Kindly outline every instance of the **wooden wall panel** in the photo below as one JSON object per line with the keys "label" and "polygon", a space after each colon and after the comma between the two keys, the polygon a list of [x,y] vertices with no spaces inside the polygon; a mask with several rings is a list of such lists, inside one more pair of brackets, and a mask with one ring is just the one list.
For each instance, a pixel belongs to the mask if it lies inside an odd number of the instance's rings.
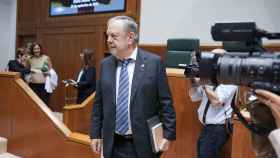
{"label": "wooden wall panel", "polygon": [[40,1],[36,0],[18,0],[18,21],[21,22],[26,22],[24,23],[31,22],[36,23],[36,21],[39,17],[40,15],[38,14],[40,10]]}
{"label": "wooden wall panel", "polygon": [[39,23],[41,6],[41,0],[17,0],[18,7],[17,20],[17,34],[20,35],[35,35],[36,33],[36,28]]}
{"label": "wooden wall panel", "polygon": [[164,61],[166,50],[166,45],[160,45],[144,44],[140,44],[139,47],[146,50],[154,53],[160,56],[161,56],[161,57]]}
{"label": "wooden wall panel", "polygon": [[[84,27],[82,28],[68,28],[60,29],[60,28],[52,30],[41,30],[39,33],[39,37],[43,46],[43,50],[51,59],[53,66],[57,73],[59,77],[59,83],[57,88],[53,94],[51,98],[51,103],[53,110],[60,111],[64,105],[65,93],[64,85],[61,81],[69,78],[76,79],[79,72],[82,67],[82,61],[79,55],[84,48],[89,48],[93,50],[95,54],[96,61],[100,61],[102,57],[100,54],[102,54],[102,41],[100,41],[100,36],[97,28]],[[100,64],[99,63],[95,65],[98,69]]]}

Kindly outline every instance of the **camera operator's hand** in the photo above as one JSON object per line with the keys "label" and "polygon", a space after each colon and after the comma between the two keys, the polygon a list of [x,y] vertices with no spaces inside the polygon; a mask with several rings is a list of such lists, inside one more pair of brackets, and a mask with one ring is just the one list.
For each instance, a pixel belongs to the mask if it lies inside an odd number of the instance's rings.
{"label": "camera operator's hand", "polygon": [[271,92],[264,90],[257,90],[255,91],[259,100],[265,104],[270,108],[275,119],[276,124],[279,129],[280,127],[280,96],[277,95]]}
{"label": "camera operator's hand", "polygon": [[213,88],[206,85],[202,86],[202,87],[204,90],[208,98],[211,103],[211,105],[216,106],[221,106],[223,104],[219,99],[218,95],[217,94]]}

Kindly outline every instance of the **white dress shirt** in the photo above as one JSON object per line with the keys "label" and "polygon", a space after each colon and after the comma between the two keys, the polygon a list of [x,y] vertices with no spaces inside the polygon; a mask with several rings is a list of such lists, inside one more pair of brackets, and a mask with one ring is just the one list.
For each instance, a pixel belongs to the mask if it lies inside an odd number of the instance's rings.
{"label": "white dress shirt", "polygon": [[269,135],[269,139],[278,157],[280,157],[280,129],[276,129],[272,131]]}
{"label": "white dress shirt", "polygon": [[[132,54],[126,59],[132,59],[132,61],[130,61],[127,67],[128,74],[129,80],[129,86],[128,107],[128,111],[129,127],[128,132],[125,134],[132,134],[131,126],[130,113],[130,102],[131,92],[132,82],[135,66],[136,59],[137,55],[138,48],[137,47],[133,50]],[[121,68],[121,64],[118,64],[116,75],[116,103],[117,103],[119,83],[120,74]]]}
{"label": "white dress shirt", "polygon": [[81,69],[78,76],[76,83],[77,81],[77,83],[80,82],[82,76],[84,72],[84,69]]}
{"label": "white dress shirt", "polygon": [[[224,124],[226,119],[231,117],[232,110],[231,105],[232,100],[235,94],[237,87],[238,86],[230,85],[226,85],[220,84],[220,85],[216,87],[215,92],[218,96],[219,100],[223,105],[219,106],[214,106],[210,104],[209,108],[206,115],[205,124]],[[203,115],[206,105],[208,101],[208,98],[205,92],[201,86],[197,87],[192,87],[194,88],[194,92],[193,94],[189,93],[192,100],[193,101],[200,101],[201,99],[201,103],[198,109],[198,114],[200,122],[203,123]],[[208,86],[212,88],[214,87],[212,86]]]}

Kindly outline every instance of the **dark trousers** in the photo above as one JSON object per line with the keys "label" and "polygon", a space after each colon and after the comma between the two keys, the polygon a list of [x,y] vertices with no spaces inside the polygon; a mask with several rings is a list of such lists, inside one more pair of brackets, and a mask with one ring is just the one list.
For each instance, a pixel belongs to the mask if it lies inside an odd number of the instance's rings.
{"label": "dark trousers", "polygon": [[133,144],[133,140],[132,137],[126,138],[122,136],[115,134],[114,144],[113,149],[113,153],[112,158],[139,158],[136,153],[135,148]]}
{"label": "dark trousers", "polygon": [[49,100],[50,94],[46,92],[45,87],[44,89],[45,85],[43,82],[43,84],[39,84],[31,83],[29,85],[31,88],[39,97],[47,106],[49,102]]}
{"label": "dark trousers", "polygon": [[202,130],[197,143],[197,157],[200,158],[219,158],[219,156],[223,146],[225,145],[229,137],[229,135],[226,131],[224,125],[205,125],[202,129]]}

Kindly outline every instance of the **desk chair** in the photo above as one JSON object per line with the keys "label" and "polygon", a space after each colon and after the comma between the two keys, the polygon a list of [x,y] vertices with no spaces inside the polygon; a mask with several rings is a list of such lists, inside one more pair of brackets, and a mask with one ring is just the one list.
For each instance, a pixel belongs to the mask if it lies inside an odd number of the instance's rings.
{"label": "desk chair", "polygon": [[177,68],[179,68],[179,65],[184,64],[182,65],[187,65],[191,64],[192,59],[193,55],[195,55],[199,53],[199,39],[183,38],[181,39],[168,39],[167,44],[167,50],[165,59],[166,67]]}

